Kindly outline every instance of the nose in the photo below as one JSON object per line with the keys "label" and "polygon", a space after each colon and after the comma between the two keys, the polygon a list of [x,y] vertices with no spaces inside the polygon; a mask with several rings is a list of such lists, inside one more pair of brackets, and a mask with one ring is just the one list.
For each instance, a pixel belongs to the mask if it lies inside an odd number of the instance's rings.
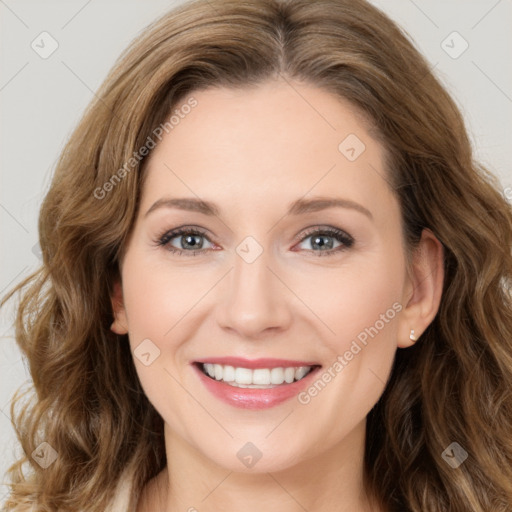
{"label": "nose", "polygon": [[291,313],[288,301],[293,295],[275,270],[270,267],[275,267],[270,260],[267,251],[263,251],[258,258],[250,263],[235,253],[233,261],[233,268],[226,277],[220,291],[219,302],[216,309],[216,319],[222,329],[236,332],[240,337],[254,339],[260,337],[269,331],[280,331],[285,330],[289,327],[291,320]]}

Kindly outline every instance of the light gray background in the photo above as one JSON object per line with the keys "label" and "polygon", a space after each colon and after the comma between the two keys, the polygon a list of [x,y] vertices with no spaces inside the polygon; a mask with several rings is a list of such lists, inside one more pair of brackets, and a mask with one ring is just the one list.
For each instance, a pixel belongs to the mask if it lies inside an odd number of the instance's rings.
{"label": "light gray background", "polygon": [[[66,0],[56,1],[0,0],[1,54],[0,81],[1,120],[0,229],[0,297],[14,284],[37,268],[40,262],[36,251],[38,208],[46,190],[57,158],[66,140],[116,58],[138,32],[154,19],[182,1],[146,0]],[[373,0],[374,4],[384,10],[410,34],[419,50],[428,58],[435,72],[455,98],[465,117],[478,158],[499,176],[506,196],[512,199],[511,143],[512,123],[512,34],[510,30],[512,0],[435,1],[419,0]],[[30,382],[29,374],[12,337],[13,310],[11,305],[0,316],[0,478],[19,451],[10,421],[10,400],[15,389],[22,384]],[[46,30],[58,43],[58,49],[46,59],[41,58],[30,46]],[[457,59],[448,55],[441,44],[453,46],[451,53],[461,49],[461,39],[446,37],[456,30],[470,46]],[[0,484],[0,505],[8,488]]]}

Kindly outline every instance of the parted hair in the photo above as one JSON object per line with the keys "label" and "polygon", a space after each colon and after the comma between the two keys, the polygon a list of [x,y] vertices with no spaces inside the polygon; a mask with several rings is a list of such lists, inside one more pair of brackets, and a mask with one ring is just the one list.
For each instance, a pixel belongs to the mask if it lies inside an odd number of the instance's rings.
{"label": "parted hair", "polygon": [[[397,350],[387,387],[367,418],[364,488],[389,512],[504,512],[512,510],[512,327],[511,280],[512,212],[492,172],[476,160],[460,110],[407,34],[377,8],[364,0],[248,0],[193,0],[178,6],[152,23],[121,54],[69,138],[59,158],[39,214],[39,240],[43,261],[39,268],[6,294],[1,305],[16,297],[15,339],[28,364],[33,383],[13,396],[11,414],[23,455],[8,469],[10,492],[5,511],[105,511],[125,470],[133,477],[132,497],[134,504],[145,484],[166,466],[162,419],[146,397],[137,376],[127,337],[110,331],[113,314],[111,300],[113,282],[119,275],[119,263],[138,208],[146,157],[133,159],[157,127],[166,122],[175,107],[194,92],[211,87],[249,87],[273,78],[309,83],[350,102],[364,117],[386,152],[386,176],[400,205],[406,251],[412,252],[424,228],[430,228],[443,245],[445,275],[439,312],[415,346]],[[57,452],[57,459],[45,469],[30,455],[45,440]],[[468,456],[457,469],[448,464],[442,454],[454,442],[459,443]]]}

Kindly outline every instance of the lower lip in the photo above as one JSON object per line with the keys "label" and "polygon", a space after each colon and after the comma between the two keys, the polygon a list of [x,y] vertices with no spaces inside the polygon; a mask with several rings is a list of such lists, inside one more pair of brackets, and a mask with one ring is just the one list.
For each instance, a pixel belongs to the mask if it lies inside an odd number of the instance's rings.
{"label": "lower lip", "polygon": [[288,384],[277,385],[272,388],[259,389],[253,388],[243,388],[232,386],[224,382],[213,379],[205,375],[199,365],[192,364],[199,377],[209,391],[215,396],[224,402],[232,406],[240,408],[257,410],[270,408],[294,397],[304,388],[310,383],[321,367],[316,367],[307,375],[301,380]]}

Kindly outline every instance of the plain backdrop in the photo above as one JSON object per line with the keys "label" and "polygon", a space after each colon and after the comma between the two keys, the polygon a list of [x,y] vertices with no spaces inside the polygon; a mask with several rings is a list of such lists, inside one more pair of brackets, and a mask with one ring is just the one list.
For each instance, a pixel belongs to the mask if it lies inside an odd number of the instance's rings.
{"label": "plain backdrop", "polygon": [[[0,78],[1,123],[0,226],[0,296],[39,266],[37,226],[38,209],[49,184],[56,160],[65,142],[119,54],[146,25],[180,2],[157,0],[66,0],[56,1],[0,0],[1,53]],[[452,94],[464,114],[477,157],[500,177],[504,195],[512,196],[512,173],[510,165],[512,146],[512,34],[510,27],[512,0],[374,0],[373,3],[385,11],[406,30],[419,50],[427,57],[434,71]],[[10,420],[9,405],[13,393],[21,384],[30,384],[30,375],[12,336],[13,307],[9,306],[0,313],[0,478],[19,451]],[[0,505],[7,490],[6,485],[0,485]],[[51,55],[43,55],[53,49],[52,45],[59,45]]]}

